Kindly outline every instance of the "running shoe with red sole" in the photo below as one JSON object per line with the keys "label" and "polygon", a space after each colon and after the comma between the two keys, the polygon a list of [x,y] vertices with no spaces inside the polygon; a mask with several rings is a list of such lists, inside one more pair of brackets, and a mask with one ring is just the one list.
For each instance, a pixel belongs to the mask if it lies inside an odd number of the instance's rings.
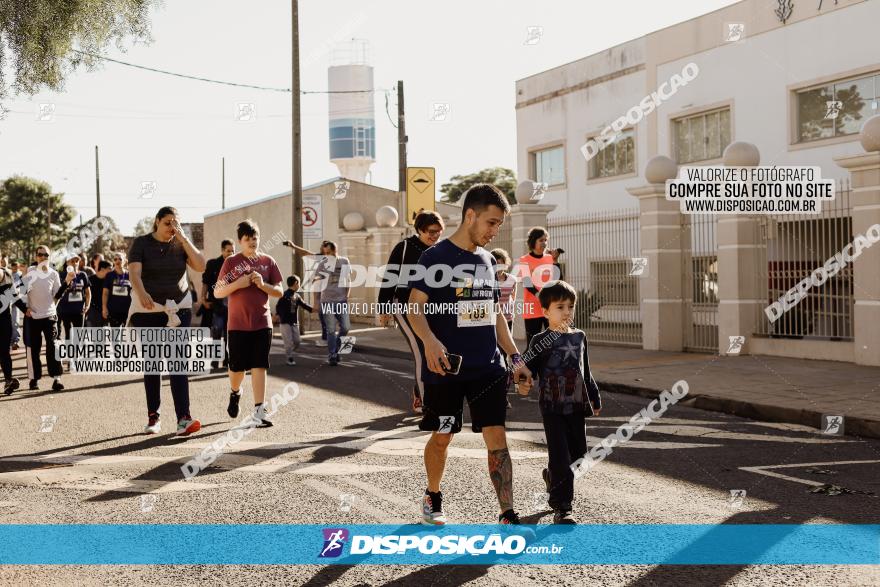
{"label": "running shoe with red sole", "polygon": [[199,420],[186,418],[178,421],[176,436],[187,436],[200,430],[201,425]]}

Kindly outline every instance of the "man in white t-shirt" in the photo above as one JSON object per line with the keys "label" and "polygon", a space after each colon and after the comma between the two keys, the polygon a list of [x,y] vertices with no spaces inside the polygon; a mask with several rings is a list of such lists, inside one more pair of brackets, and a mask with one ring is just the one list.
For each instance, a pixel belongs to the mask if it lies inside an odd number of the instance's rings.
{"label": "man in white t-shirt", "polygon": [[57,294],[63,289],[59,274],[48,263],[50,251],[47,246],[39,245],[36,252],[37,266],[32,266],[23,280],[24,295],[26,299],[27,307],[24,326],[27,349],[26,355],[30,390],[38,390],[38,381],[42,376],[42,366],[40,356],[43,337],[46,343],[46,359],[49,376],[53,377],[52,391],[59,391],[64,388],[60,378],[62,371],[61,363],[56,359],[54,342],[57,335],[57,312],[55,303]]}

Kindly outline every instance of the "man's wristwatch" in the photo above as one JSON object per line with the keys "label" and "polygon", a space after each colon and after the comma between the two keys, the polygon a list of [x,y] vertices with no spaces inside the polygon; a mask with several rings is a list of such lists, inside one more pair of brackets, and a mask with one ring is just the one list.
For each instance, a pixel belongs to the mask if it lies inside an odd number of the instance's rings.
{"label": "man's wristwatch", "polygon": [[511,362],[514,366],[514,368],[518,367],[519,365],[523,363],[522,357],[520,353],[514,353],[510,355],[511,361]]}

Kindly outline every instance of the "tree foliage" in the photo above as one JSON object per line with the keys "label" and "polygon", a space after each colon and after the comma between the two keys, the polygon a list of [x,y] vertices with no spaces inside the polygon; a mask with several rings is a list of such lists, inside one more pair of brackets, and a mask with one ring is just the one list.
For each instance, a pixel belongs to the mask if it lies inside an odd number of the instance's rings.
{"label": "tree foliage", "polygon": [[149,9],[159,0],[0,0],[0,102],[15,93],[32,95],[42,90],[61,91],[67,76],[80,66],[93,70],[100,60],[96,56],[112,43],[122,50],[122,41],[127,38],[143,42],[151,41],[149,30]]}
{"label": "tree foliage", "polygon": [[147,216],[138,221],[134,228],[133,236],[139,236],[147,234],[152,233],[153,227],[154,217],[150,216]]}
{"label": "tree foliage", "polygon": [[470,187],[476,184],[483,183],[493,184],[503,192],[511,204],[516,204],[515,192],[517,184],[514,172],[510,169],[501,167],[492,167],[467,175],[458,175],[450,178],[450,182],[442,185],[443,201],[453,203],[457,202]]}
{"label": "tree foliage", "polygon": [[30,260],[38,244],[45,244],[54,249],[65,245],[70,237],[68,226],[74,216],[74,210],[63,202],[63,193],[52,193],[50,185],[46,182],[22,176],[13,176],[0,183],[0,242],[4,243],[7,251],[21,259]]}

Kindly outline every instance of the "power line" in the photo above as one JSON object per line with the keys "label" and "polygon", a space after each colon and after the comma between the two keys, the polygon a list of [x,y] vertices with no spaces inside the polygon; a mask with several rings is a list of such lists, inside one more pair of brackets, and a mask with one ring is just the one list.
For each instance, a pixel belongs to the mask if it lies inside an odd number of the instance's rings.
{"label": "power line", "polygon": [[277,88],[223,81],[173,72],[126,62],[93,53],[85,52],[73,49],[72,52],[82,55],[107,61],[134,68],[177,77],[210,83],[238,87],[243,87],[266,91],[284,92],[289,93],[292,91],[288,88]]}
{"label": "power line", "polygon": [[[240,87],[265,91],[270,91],[286,93],[291,93],[291,88],[281,88],[261,86],[218,80],[197,76],[173,72],[166,70],[135,64],[92,53],[80,51],[74,49],[72,52],[82,55],[134,68],[161,74],[166,75],[221,85]],[[373,89],[371,90],[322,91],[301,91],[300,94],[325,94],[370,93],[378,91],[388,91],[384,89]]]}

